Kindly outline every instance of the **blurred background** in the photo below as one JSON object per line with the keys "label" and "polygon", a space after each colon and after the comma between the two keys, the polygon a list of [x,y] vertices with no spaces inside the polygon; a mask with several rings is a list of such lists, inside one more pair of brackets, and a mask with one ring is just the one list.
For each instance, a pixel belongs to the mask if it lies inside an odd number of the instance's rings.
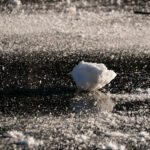
{"label": "blurred background", "polygon": [[[96,7],[105,7],[105,11],[110,11],[116,9],[126,10],[131,11],[144,13],[143,12],[149,13],[150,11],[150,1],[148,0],[20,0],[20,1],[24,7],[24,8],[28,6],[28,7],[32,5],[32,6],[36,4],[36,8],[39,9],[55,9],[53,8],[60,10],[61,8],[61,11],[63,7],[67,5],[72,5],[76,6],[77,9],[83,8]],[[14,0],[1,0],[0,3],[1,7],[1,11],[5,10],[7,7],[8,3],[10,3],[10,1],[16,1]]]}

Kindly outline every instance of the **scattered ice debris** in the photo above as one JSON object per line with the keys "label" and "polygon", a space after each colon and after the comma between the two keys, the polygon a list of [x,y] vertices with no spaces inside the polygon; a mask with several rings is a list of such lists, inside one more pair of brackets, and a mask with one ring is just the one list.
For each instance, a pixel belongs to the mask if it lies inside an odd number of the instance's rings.
{"label": "scattered ice debris", "polygon": [[138,93],[136,92],[137,93],[133,92],[129,94],[128,93],[124,94],[113,94],[109,93],[108,95],[113,99],[116,101],[120,101],[120,99],[124,101],[132,101],[130,100],[135,101],[140,100],[140,101],[144,100],[145,102],[146,99],[150,99],[150,94],[147,89],[147,93],[145,90],[141,92],[139,91]]}
{"label": "scattered ice debris", "polygon": [[136,134],[137,135],[130,135],[129,137],[130,141],[134,142],[135,143],[140,142],[144,142],[148,140],[149,142],[150,138],[149,134],[150,135],[148,132],[142,131],[141,132]]}
{"label": "scattered ice debris", "polygon": [[68,7],[66,11],[69,13],[72,13],[70,14],[75,15],[77,11],[75,6],[71,6],[69,7]]}
{"label": "scattered ice debris", "polygon": [[117,145],[116,143],[109,142],[111,143],[109,143],[101,147],[102,150],[125,150],[125,146],[121,145]]}
{"label": "scattered ice debris", "polygon": [[139,94],[150,94],[150,88],[145,89],[139,88],[137,88],[134,92],[134,93]]}
{"label": "scattered ice debris", "polygon": [[42,82],[42,80],[39,80],[40,85]]}
{"label": "scattered ice debris", "polygon": [[123,133],[122,133],[118,131],[119,132],[112,132],[106,133],[107,136],[116,137],[121,137],[126,138],[130,135]]}
{"label": "scattered ice debris", "polygon": [[147,132],[143,131],[138,134],[139,137],[150,138],[150,134]]}
{"label": "scattered ice debris", "polygon": [[31,137],[28,137],[24,139],[15,143],[18,145],[27,145],[28,147],[32,147],[36,146],[43,145],[43,141],[37,140],[35,138]]}
{"label": "scattered ice debris", "polygon": [[116,77],[116,73],[114,71],[110,70],[108,70],[106,66],[104,64],[92,63],[82,61],[77,65],[75,66],[70,74],[71,74],[77,86],[80,90],[91,91],[93,91],[101,88],[107,84]]}
{"label": "scattered ice debris", "polygon": [[2,70],[4,71],[5,70],[5,66],[2,66]]}
{"label": "scattered ice debris", "polygon": [[7,5],[8,9],[12,10],[17,9],[19,9],[21,6],[22,5],[20,0],[9,0],[8,4]]}
{"label": "scattered ice debris", "polygon": [[77,37],[80,38],[84,38],[84,35],[82,34],[78,34]]}
{"label": "scattered ice debris", "polygon": [[22,132],[14,130],[12,131],[10,131],[6,133],[3,137],[8,138],[12,138],[13,143],[17,145],[25,145],[29,147],[35,147],[41,145],[43,145],[43,141],[39,140],[37,140],[33,137],[29,136],[25,136]]}
{"label": "scattered ice debris", "polygon": [[24,138],[24,134],[21,132],[14,130],[12,131],[10,131],[6,133],[5,137],[13,138],[17,139]]}
{"label": "scattered ice debris", "polygon": [[90,138],[86,135],[76,135],[75,138],[75,140],[81,143],[89,139]]}
{"label": "scattered ice debris", "polygon": [[111,137],[114,139],[114,138],[118,139],[117,138],[122,139],[126,140],[125,139],[135,143],[140,142],[144,142],[148,140],[149,142],[150,137],[149,136],[150,134],[148,132],[142,131],[136,134],[127,133],[123,133],[116,131],[118,132],[108,132],[107,131],[106,136]]}
{"label": "scattered ice debris", "polygon": [[70,108],[72,108],[74,112],[78,113],[79,112],[84,112],[88,113],[92,112],[92,113],[104,111],[112,111],[115,105],[115,104],[111,99],[110,97],[103,93],[97,90],[98,91],[84,92],[83,93],[77,92],[78,93],[74,96],[76,97],[71,98]]}

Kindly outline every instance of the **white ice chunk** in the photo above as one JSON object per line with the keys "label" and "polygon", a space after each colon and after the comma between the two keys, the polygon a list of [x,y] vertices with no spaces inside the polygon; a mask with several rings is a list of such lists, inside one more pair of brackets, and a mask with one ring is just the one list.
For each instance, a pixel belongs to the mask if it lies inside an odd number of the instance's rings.
{"label": "white ice chunk", "polygon": [[101,64],[95,63],[91,63],[82,61],[77,65],[75,66],[70,74],[71,74],[78,88],[81,90],[91,91],[99,89],[103,87],[116,77],[116,73],[114,71],[110,70],[108,70],[106,66],[104,64],[100,63]]}

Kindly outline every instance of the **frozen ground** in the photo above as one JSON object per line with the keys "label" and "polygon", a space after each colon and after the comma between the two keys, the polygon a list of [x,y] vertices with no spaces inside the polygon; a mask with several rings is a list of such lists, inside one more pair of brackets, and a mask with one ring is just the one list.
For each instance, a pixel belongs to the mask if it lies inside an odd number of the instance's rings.
{"label": "frozen ground", "polygon": [[[5,13],[0,14],[0,89],[0,149],[112,149],[116,150],[131,149],[150,149],[150,118],[149,114],[150,104],[149,86],[150,84],[149,75],[150,45],[149,41],[150,37],[150,28],[149,30],[150,21],[148,16],[135,15],[127,12],[111,12],[76,10],[72,7],[62,12],[51,11],[28,13],[27,11],[9,15]],[[117,78],[99,92],[91,93],[80,93],[76,91],[75,85],[72,79],[68,74],[77,63],[82,60],[91,62],[104,63],[109,68],[117,72]]]}

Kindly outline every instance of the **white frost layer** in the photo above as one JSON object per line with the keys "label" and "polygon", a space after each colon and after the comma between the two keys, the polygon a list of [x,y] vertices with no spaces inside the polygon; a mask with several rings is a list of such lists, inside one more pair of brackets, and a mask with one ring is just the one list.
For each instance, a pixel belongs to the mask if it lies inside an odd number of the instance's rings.
{"label": "white frost layer", "polygon": [[37,140],[33,137],[29,136],[26,137],[23,133],[19,131],[14,130],[12,131],[7,132],[6,137],[11,138],[13,139],[15,144],[20,145],[27,145],[29,147],[33,147],[41,145],[43,145],[43,141],[39,140]]}
{"label": "white frost layer", "polygon": [[79,64],[74,67],[71,73],[72,76],[76,84],[79,89],[84,90],[91,91],[99,89],[103,87],[116,77],[116,73],[114,71],[110,70],[108,70],[106,66],[104,64],[100,63],[101,64],[96,63],[92,63],[81,61]]}

